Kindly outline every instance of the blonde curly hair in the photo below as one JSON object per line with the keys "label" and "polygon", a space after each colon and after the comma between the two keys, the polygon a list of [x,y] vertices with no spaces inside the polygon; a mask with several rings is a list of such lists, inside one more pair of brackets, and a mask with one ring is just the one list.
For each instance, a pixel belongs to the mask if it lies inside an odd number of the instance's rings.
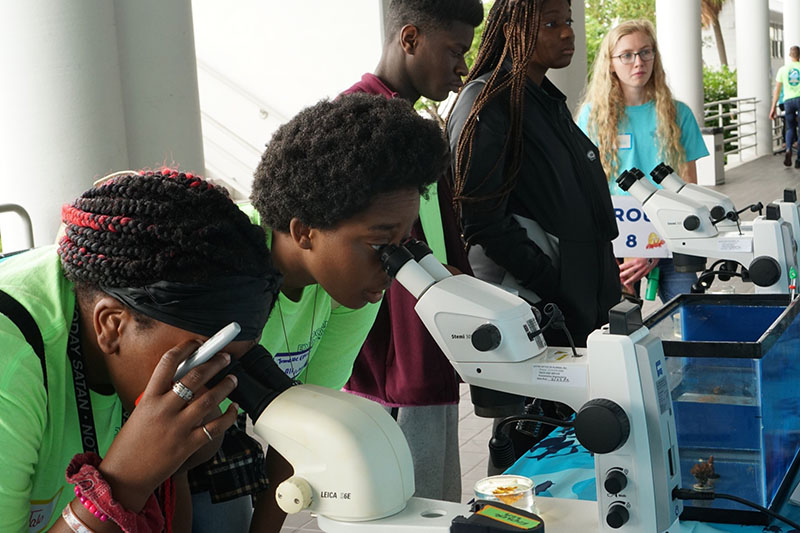
{"label": "blonde curly hair", "polygon": [[681,130],[677,120],[677,110],[672,94],[666,83],[666,78],[657,44],[653,24],[646,20],[631,20],[619,24],[606,35],[600,46],[594,64],[592,78],[577,109],[587,105],[591,106],[588,120],[588,135],[598,146],[603,167],[609,180],[615,179],[620,171],[618,156],[618,126],[624,115],[625,109],[624,95],[617,75],[611,71],[611,62],[614,49],[621,38],[636,33],[643,33],[651,41],[654,52],[653,68],[651,76],[644,88],[646,101],[654,100],[657,122],[656,134],[660,158],[681,173],[685,172],[686,157],[685,150],[681,143]]}

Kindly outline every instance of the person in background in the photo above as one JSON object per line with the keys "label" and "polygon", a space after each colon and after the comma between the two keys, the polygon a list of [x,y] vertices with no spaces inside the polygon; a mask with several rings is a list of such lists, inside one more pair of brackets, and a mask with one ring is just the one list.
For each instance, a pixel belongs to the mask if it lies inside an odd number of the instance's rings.
{"label": "person in background", "polygon": [[[502,0],[495,3],[489,16],[478,56],[448,120],[448,132],[453,156],[455,197],[460,209],[464,236],[470,248],[470,260],[476,276],[496,282],[511,278],[536,306],[554,301],[562,310],[576,344],[583,345],[588,334],[608,320],[607,311],[620,300],[618,272],[610,241],[618,235],[606,180],[596,148],[575,125],[567,109],[564,95],[545,77],[548,69],[568,67],[575,49],[570,6],[568,0]],[[564,334],[553,330],[549,344],[567,345]]]}
{"label": "person in background", "polygon": [[[416,299],[402,286],[394,284],[386,291],[376,320],[353,367],[353,373],[344,390],[366,397],[383,405],[392,413],[404,433],[410,447],[414,464],[416,497],[461,501],[461,474],[458,444],[458,419],[459,377],[415,312]],[[361,80],[343,93],[363,92],[402,99],[413,105],[421,96],[436,101],[444,100],[450,92],[458,90],[468,70],[463,58],[471,45],[475,28],[484,19],[481,0],[391,0],[387,14],[387,34],[381,58],[374,74],[364,74]],[[411,236],[428,243],[437,258],[458,272],[471,273],[454,212],[449,181],[444,176],[421,197],[419,216],[411,231]]]}
{"label": "person in background", "polygon": [[[647,174],[661,162],[666,162],[688,183],[697,183],[696,159],[709,155],[693,113],[684,103],[674,100],[666,80],[652,24],[646,20],[634,20],[621,23],[612,29],[602,41],[593,68],[593,75],[582,100],[577,122],[580,127],[598,146],[612,195],[628,194],[617,186],[616,177],[623,171],[635,166]],[[635,285],[658,264],[660,273],[658,295],[663,303],[682,293],[689,293],[697,278],[694,272],[676,272],[672,259],[625,258],[620,266],[620,280],[626,293],[638,295]]]}
{"label": "person in background", "polygon": [[[204,384],[231,360],[255,345],[270,310],[281,277],[272,265],[263,232],[230,200],[226,191],[195,176],[167,169],[156,172],[123,173],[89,190],[61,210],[66,232],[58,244],[21,253],[0,263],[0,459],[4,469],[0,485],[0,513],[5,531],[163,531],[189,531],[191,516],[186,470],[213,455],[236,416],[235,404],[221,414],[217,405],[237,386],[233,375],[208,390]],[[219,354],[172,384],[177,367],[205,340],[231,321],[240,322],[242,333]]]}
{"label": "person in background", "polygon": [[[797,140],[798,118],[800,111],[800,47],[796,46],[790,47],[789,54],[790,61],[785,65],[781,66],[776,75],[775,79],[776,83],[769,115],[772,121],[776,115],[776,108],[779,99],[783,94],[783,103],[785,126],[785,155],[783,164],[788,167],[792,165],[792,147]],[[800,157],[795,162],[795,168],[800,168]]]}
{"label": "person in background", "polygon": [[[606,178],[596,146],[576,127],[565,103],[566,98],[546,77],[547,70],[568,67],[575,49],[569,0],[497,0],[489,13],[478,55],[446,125],[453,155],[454,196],[460,209],[463,234],[469,247],[469,259],[476,277],[513,288],[546,316],[547,303],[555,303],[563,313],[568,334],[561,328],[548,328],[543,335],[550,346],[585,345],[589,333],[607,323],[609,309],[620,301],[619,273],[611,242],[618,234]],[[501,398],[498,402],[488,399],[480,415],[497,417],[519,414],[522,409],[522,398]],[[542,401],[539,412],[557,416],[558,406]],[[515,444],[516,454],[522,454],[533,441]],[[473,404],[478,394],[473,386]]]}

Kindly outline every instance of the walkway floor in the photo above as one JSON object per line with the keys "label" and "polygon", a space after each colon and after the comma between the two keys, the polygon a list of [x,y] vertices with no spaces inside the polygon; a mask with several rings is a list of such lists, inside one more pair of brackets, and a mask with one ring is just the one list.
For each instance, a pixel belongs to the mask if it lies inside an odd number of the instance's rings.
{"label": "walkway floor", "polygon": [[[800,194],[800,169],[783,167],[783,155],[765,156],[727,171],[724,184],[711,188],[730,196],[736,206],[740,208],[759,201],[765,205],[770,202],[782,197],[784,188],[797,188]],[[476,417],[473,413],[467,385],[462,385],[459,412],[459,435],[462,476],[462,503],[472,498],[472,488],[475,482],[486,475],[487,447],[491,431],[491,420]],[[316,523],[316,519],[306,512],[288,517],[280,533],[313,532],[320,532]],[[736,292],[752,292],[752,286],[747,286],[733,280]],[[646,316],[656,309],[660,303],[645,304],[644,312]],[[749,220],[757,216],[749,213],[742,217]]]}

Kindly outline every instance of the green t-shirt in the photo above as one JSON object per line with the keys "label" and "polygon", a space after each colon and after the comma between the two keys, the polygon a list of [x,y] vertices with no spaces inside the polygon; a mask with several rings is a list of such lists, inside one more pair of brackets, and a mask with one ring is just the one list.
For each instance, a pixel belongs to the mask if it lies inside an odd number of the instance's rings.
{"label": "green t-shirt", "polygon": [[437,260],[443,264],[447,264],[446,246],[444,240],[444,233],[442,225],[442,218],[439,204],[438,189],[437,182],[428,187],[427,195],[423,195],[420,199],[419,219],[427,242]]}
{"label": "green t-shirt", "polygon": [[[304,287],[300,300],[295,302],[281,292],[263,331],[260,343],[270,352],[277,363],[289,376],[304,382],[340,390],[350,377],[354,361],[375,320],[380,304],[368,304],[356,310],[339,305],[318,283]],[[249,204],[243,204],[239,207],[247,213],[253,223],[260,225],[260,218],[256,210]],[[271,246],[271,233],[267,228],[268,242]]]}
{"label": "green t-shirt", "polygon": [[[2,474],[0,478],[0,518],[3,531],[42,531],[52,526],[67,503],[74,498],[72,487],[65,482],[65,469],[75,454],[83,452],[71,367],[65,351],[75,302],[71,283],[64,278],[55,246],[48,246],[15,256],[0,263],[0,288],[15,298],[31,313],[40,329],[45,347],[48,384],[44,390],[40,361],[20,332],[5,315],[0,314],[0,439]],[[116,395],[104,396],[91,391],[91,401],[100,456],[106,453],[121,424],[121,403]]]}
{"label": "green t-shirt", "polygon": [[783,94],[783,101],[800,97],[800,62],[790,62],[780,67],[776,75],[775,81],[782,84]]}

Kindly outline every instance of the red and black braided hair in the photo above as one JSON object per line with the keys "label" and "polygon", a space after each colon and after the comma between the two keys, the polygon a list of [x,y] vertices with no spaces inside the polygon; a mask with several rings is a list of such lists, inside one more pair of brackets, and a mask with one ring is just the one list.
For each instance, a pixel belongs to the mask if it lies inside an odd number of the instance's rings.
{"label": "red and black braided hair", "polygon": [[118,174],[100,185],[85,192],[73,202],[62,207],[62,218],[66,226],[65,236],[60,240],[58,251],[65,274],[72,282],[91,287],[139,287],[158,281],[199,282],[223,274],[255,275],[264,272],[272,265],[263,230],[250,222],[249,218],[232,202],[224,188],[215,186],[197,176],[169,169]]}

